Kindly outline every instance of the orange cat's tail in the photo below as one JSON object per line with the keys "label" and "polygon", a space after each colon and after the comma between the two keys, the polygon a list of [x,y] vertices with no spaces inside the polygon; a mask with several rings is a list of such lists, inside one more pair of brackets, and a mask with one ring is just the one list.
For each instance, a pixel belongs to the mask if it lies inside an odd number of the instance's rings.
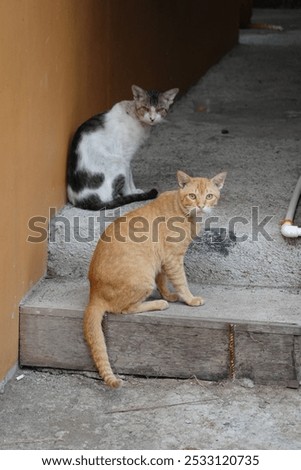
{"label": "orange cat's tail", "polygon": [[105,309],[102,305],[100,300],[96,302],[91,300],[87,307],[84,316],[84,335],[87,342],[90,347],[93,359],[100,375],[106,384],[113,388],[117,388],[122,385],[122,380],[117,378],[112,371],[109,361],[105,339],[102,328],[102,321],[105,313]]}

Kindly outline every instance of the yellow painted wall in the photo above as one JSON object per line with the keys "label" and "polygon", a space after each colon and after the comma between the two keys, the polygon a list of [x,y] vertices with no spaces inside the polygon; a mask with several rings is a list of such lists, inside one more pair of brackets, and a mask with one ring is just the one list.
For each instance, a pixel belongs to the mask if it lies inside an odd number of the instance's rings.
{"label": "yellow painted wall", "polygon": [[100,0],[0,0],[0,150],[1,154],[0,191],[1,196],[0,265],[1,298],[0,309],[0,382],[18,359],[18,306],[22,297],[44,273],[46,268],[47,243],[31,244],[27,242],[29,219],[35,215],[48,217],[49,207],[61,207],[65,202],[65,174],[67,150],[73,132],[84,119],[111,106],[117,100],[129,98],[132,82],[147,88],[166,89],[177,85],[183,91],[192,84],[214,63],[236,43],[238,34],[238,0]]}

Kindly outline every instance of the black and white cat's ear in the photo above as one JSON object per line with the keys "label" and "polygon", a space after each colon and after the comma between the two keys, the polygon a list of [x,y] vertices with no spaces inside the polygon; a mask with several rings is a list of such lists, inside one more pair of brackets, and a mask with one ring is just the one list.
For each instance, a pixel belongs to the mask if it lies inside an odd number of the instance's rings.
{"label": "black and white cat's ear", "polygon": [[180,187],[180,188],[184,188],[190,181],[191,183],[191,177],[182,171],[178,170],[180,171],[177,171],[177,177],[178,183]]}
{"label": "black and white cat's ear", "polygon": [[179,91],[179,89],[178,88],[174,88],[160,94],[160,98],[164,103],[167,107],[170,107]]}
{"label": "black and white cat's ear", "polygon": [[141,101],[145,100],[147,94],[145,90],[144,90],[140,87],[136,85],[132,85],[132,90],[133,96],[135,101]]}
{"label": "black and white cat's ear", "polygon": [[223,187],[224,183],[227,173],[225,172],[221,172],[223,173],[220,173],[211,179],[211,180],[217,187],[220,191]]}

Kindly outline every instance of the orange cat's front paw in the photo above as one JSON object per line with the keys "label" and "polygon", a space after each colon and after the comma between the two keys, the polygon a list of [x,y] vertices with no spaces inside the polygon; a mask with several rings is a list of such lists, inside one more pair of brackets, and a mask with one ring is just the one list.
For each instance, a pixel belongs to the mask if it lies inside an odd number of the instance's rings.
{"label": "orange cat's front paw", "polygon": [[187,303],[188,305],[193,306],[200,306],[204,304],[204,299],[201,297],[194,297],[188,302]]}
{"label": "orange cat's front paw", "polygon": [[164,310],[168,308],[169,306],[168,302],[164,300],[160,300],[156,301],[157,303],[157,309],[160,310]]}

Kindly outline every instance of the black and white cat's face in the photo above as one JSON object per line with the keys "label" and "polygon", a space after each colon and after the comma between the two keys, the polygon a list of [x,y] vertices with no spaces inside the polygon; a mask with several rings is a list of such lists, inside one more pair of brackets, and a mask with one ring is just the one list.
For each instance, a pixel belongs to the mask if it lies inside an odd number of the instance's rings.
{"label": "black and white cat's face", "polygon": [[169,108],[173,102],[175,97],[180,89],[176,88],[161,93],[156,91],[147,91],[133,84],[132,90],[135,103],[136,111],[137,116],[139,120],[145,124],[152,126],[158,124],[164,119],[168,112]]}

